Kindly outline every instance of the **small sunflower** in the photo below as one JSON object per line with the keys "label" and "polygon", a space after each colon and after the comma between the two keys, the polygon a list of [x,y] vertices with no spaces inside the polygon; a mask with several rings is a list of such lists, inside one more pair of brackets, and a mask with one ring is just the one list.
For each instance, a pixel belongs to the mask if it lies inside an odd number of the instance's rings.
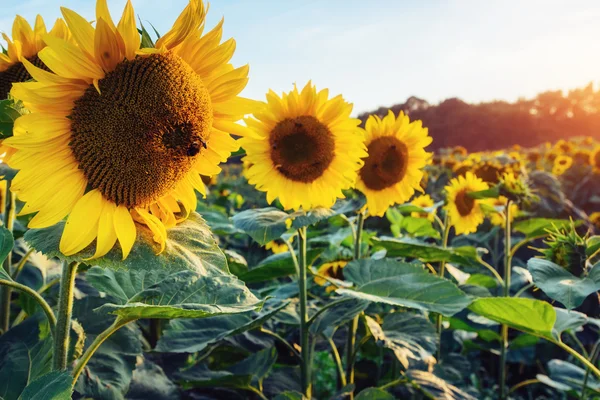
{"label": "small sunflower", "polygon": [[[490,212],[489,217],[491,223],[496,226],[504,226],[506,223],[506,216],[503,210],[498,212]],[[501,195],[500,197],[490,200],[489,204],[494,207],[500,207],[505,208],[508,200],[509,199]],[[518,214],[519,210],[518,205],[513,202],[510,206],[510,221],[511,223]]]}
{"label": "small sunflower", "polygon": [[506,169],[503,165],[498,162],[494,161],[486,161],[479,164],[474,167],[473,172],[477,177],[481,179],[485,182],[492,185],[498,183],[500,178]]}
{"label": "small sunflower", "polygon": [[451,180],[449,184],[445,189],[447,193],[447,204],[445,207],[449,216],[450,222],[455,228],[456,234],[466,234],[476,232],[477,228],[484,220],[485,214],[481,207],[484,202],[483,200],[474,199],[467,194],[470,192],[475,192],[489,189],[489,185],[469,171],[464,176],[460,176]]}
{"label": "small sunflower", "polygon": [[366,155],[362,132],[358,126],[360,120],[351,118],[352,104],[346,102],[340,95],[330,99],[328,89],[318,91],[310,82],[300,91],[295,87],[290,93],[283,93],[281,97],[272,91],[267,94],[267,102],[262,110],[246,120],[249,129],[255,135],[242,138],[239,142],[246,152],[245,163],[248,167],[245,173],[248,182],[261,191],[266,192],[267,202],[272,203],[277,197],[284,209],[307,210],[317,207],[331,207],[338,198],[344,198],[342,191],[352,187],[359,169],[362,164],[361,158]]}
{"label": "small sunflower", "polygon": [[589,221],[590,221],[593,226],[594,224],[595,229],[598,231],[600,231],[600,212],[593,212],[589,217]]}
{"label": "small sunflower", "polygon": [[573,160],[570,156],[564,155],[559,155],[555,158],[554,162],[552,172],[555,175],[561,175],[572,166],[573,162]]}
{"label": "small sunflower", "polygon": [[331,278],[339,280],[343,280],[343,276],[342,269],[347,265],[348,261],[336,261],[322,264],[319,268],[314,279],[315,283],[320,286],[326,286],[326,292],[329,293],[337,289],[335,286],[329,284],[328,280],[325,277]]}
{"label": "small sunflower", "polygon": [[[425,194],[426,195],[421,195],[416,197],[410,201],[411,204],[418,207],[425,208],[433,207],[434,203],[433,199],[429,195]],[[412,212],[410,217],[419,218],[426,218],[433,222],[434,219],[434,214],[430,212],[426,213]]]}
{"label": "small sunflower", "polygon": [[239,147],[229,133],[244,134],[244,128],[234,123],[252,110],[252,102],[237,96],[247,83],[248,66],[235,69],[229,62],[236,46],[233,38],[221,44],[222,22],[202,37],[206,9],[202,2],[191,0],[170,30],[158,40],[153,48],[139,48],[141,42],[131,1],[127,2],[121,19],[116,25],[108,11],[106,0],[97,0],[95,26],[73,11],[63,8],[62,13],[77,45],[52,35],[43,36],[47,46],[37,54],[51,72],[39,68],[25,58],[21,60],[36,82],[16,83],[10,92],[32,112],[16,119],[13,136],[3,143],[17,150],[7,163],[19,171],[11,186],[25,204],[20,214],[38,213],[30,220],[29,228],[41,228],[51,226],[68,216],[59,246],[65,256],[77,253],[96,241],[95,258],[105,254],[119,241],[124,259],[129,254],[136,237],[136,223],[148,226],[161,253],[166,244],[166,229],[185,219],[196,206],[196,190],[205,195],[205,188],[200,175],[211,176],[220,173],[219,164]]}
{"label": "small sunflower", "polygon": [[590,164],[594,169],[595,172],[600,172],[600,146],[597,146],[592,152],[590,156]]}
{"label": "small sunflower", "polygon": [[[264,246],[266,250],[271,250],[273,254],[278,254],[282,253],[289,252],[289,249],[286,243],[274,240],[269,242]],[[290,238],[290,243],[293,242],[293,237]]]}
{"label": "small sunflower", "polygon": [[463,157],[467,155],[468,153],[467,149],[465,147],[461,146],[455,146],[451,151],[452,156],[457,157]]}
{"label": "small sunflower", "polygon": [[47,31],[45,23],[42,17],[39,14],[36,18],[34,28],[21,16],[16,16],[12,29],[12,40],[4,32],[2,35],[7,44],[7,49],[6,54],[0,52],[0,99],[6,99],[12,87],[12,83],[29,81],[32,77],[21,60],[25,59],[30,63],[40,68],[47,70],[46,66],[38,56],[38,53],[46,46],[44,38],[47,35],[65,40],[69,40],[71,36],[69,31],[66,25],[62,19],[58,19],[50,32]]}
{"label": "small sunflower", "polygon": [[423,192],[420,183],[424,174],[423,169],[430,161],[431,154],[424,150],[432,141],[427,129],[423,127],[421,121],[410,122],[408,117],[401,111],[397,118],[390,109],[387,116],[382,119],[377,116],[370,116],[367,121],[365,127],[366,132],[365,141],[368,151],[368,155],[358,177],[356,188],[366,195],[369,214],[376,216],[383,216],[388,207],[396,203],[405,203],[416,191]]}

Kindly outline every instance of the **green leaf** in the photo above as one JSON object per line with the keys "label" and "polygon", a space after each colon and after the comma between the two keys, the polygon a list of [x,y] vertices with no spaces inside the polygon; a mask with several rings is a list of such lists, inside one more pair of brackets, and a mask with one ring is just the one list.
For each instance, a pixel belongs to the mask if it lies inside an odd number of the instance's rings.
{"label": "green leaf", "polygon": [[303,400],[307,399],[303,394],[295,391],[286,391],[281,393],[280,393],[272,400]]}
{"label": "green leaf", "polygon": [[357,315],[366,309],[370,303],[368,301],[353,299],[347,299],[349,300],[337,304],[328,308],[314,319],[310,326],[309,330],[311,334],[316,336],[326,332],[328,337],[332,337],[336,328],[353,319]]}
{"label": "green leaf", "polygon": [[13,136],[13,130],[14,122],[18,117],[22,115],[22,108],[11,99],[0,100],[0,139],[5,139],[9,137]]}
{"label": "green leaf", "polygon": [[141,35],[141,47],[144,48],[153,48],[155,47],[153,42],[148,32],[145,28],[142,22],[138,17],[141,29],[137,29]]}
{"label": "green leaf", "polygon": [[294,212],[288,216],[293,219],[292,227],[297,230],[303,227],[313,225],[321,221],[323,221],[337,215],[355,212],[361,208],[364,204],[364,199],[357,199],[347,200],[338,200],[334,206],[330,209],[321,207],[314,208],[308,212],[302,211]]}
{"label": "green leaf", "polygon": [[584,325],[589,321],[586,315],[580,312],[553,307],[556,313],[556,321],[553,328],[553,335],[558,341],[562,333],[566,331],[574,330]]}
{"label": "green leaf", "polygon": [[[537,377],[542,383],[561,391],[568,391],[573,390],[580,394],[583,386],[583,382],[586,375],[586,371],[578,366],[563,360],[553,359],[547,363],[549,376],[538,374]],[[590,389],[600,393],[600,381],[592,373],[587,378],[586,386]]]}
{"label": "green leaf", "polygon": [[382,247],[387,250],[387,257],[402,257],[418,259],[423,262],[437,262],[446,261],[458,265],[469,266],[471,265],[478,266],[477,258],[478,256],[476,247],[467,246],[452,248],[445,248],[413,239],[407,238],[396,239],[388,238],[372,238],[374,244]]}
{"label": "green leaf", "polygon": [[505,324],[515,329],[553,340],[552,332],[556,319],[556,313],[553,307],[544,301],[520,298],[511,298],[499,297],[497,298],[480,298],[475,300],[469,307],[470,310],[493,321]]}
{"label": "green leaf", "polygon": [[430,394],[431,398],[447,400],[477,400],[474,397],[454,386],[437,376],[429,372],[412,369],[406,372],[406,376],[414,383],[420,386],[422,390]]}
{"label": "green leaf", "polygon": [[14,241],[12,233],[7,229],[3,225],[0,228],[0,279],[12,281],[12,279],[4,269],[2,266],[7,257],[12,250],[14,246]]}
{"label": "green leaf", "polygon": [[373,388],[367,388],[361,391],[355,398],[355,400],[393,400],[396,398],[384,390],[377,388],[371,387]]}
{"label": "green leaf", "polygon": [[212,232],[217,235],[231,235],[243,232],[235,228],[230,218],[223,212],[214,207],[210,207],[199,201],[196,210],[204,219],[209,226]]}
{"label": "green leaf", "polygon": [[535,218],[534,218],[523,220],[514,223],[512,227],[514,231],[519,232],[526,235],[526,238],[533,238],[547,235],[549,229],[564,228],[570,226],[571,221],[564,219]]}
{"label": "green leaf", "polygon": [[126,400],[145,400],[149,399],[156,400],[171,400],[180,398],[179,389],[165,374],[162,368],[146,359],[140,364],[136,365],[136,369],[133,371],[131,383],[126,396]]}
{"label": "green leaf", "polygon": [[498,285],[498,281],[492,277],[488,275],[482,274],[473,274],[466,280],[465,284],[480,286],[490,289],[495,289]]}
{"label": "green leaf", "polygon": [[28,382],[29,375],[29,371],[31,367],[31,363],[27,346],[22,342],[13,342],[7,347],[3,345],[0,349],[0,354],[1,358],[0,365],[0,397],[6,400],[16,400],[24,389]]}
{"label": "green leaf", "polygon": [[[273,254],[264,259],[257,265],[249,269],[248,272],[241,274],[240,279],[247,283],[252,283],[266,281],[297,274],[294,266],[291,254],[288,251],[283,253]],[[307,250],[307,266],[311,266],[318,257],[322,254],[325,249],[319,248],[315,248]]]}
{"label": "green leaf", "polygon": [[600,236],[592,236],[587,239],[586,256],[590,257],[600,250]]}
{"label": "green leaf", "polygon": [[399,214],[394,217],[395,221],[392,225],[392,229],[397,229],[399,233],[403,231],[414,237],[440,238],[440,234],[433,226],[432,222],[426,218],[422,218],[409,216],[403,216]]}
{"label": "green leaf", "polygon": [[288,230],[286,222],[290,217],[288,214],[274,207],[268,207],[266,208],[245,210],[237,214],[232,218],[234,226],[247,234],[260,244],[263,245],[273,240],[280,238],[282,234]]}
{"label": "green leaf", "polygon": [[155,350],[160,352],[179,353],[192,353],[202,351],[208,346],[218,342],[227,337],[237,335],[250,330],[260,327],[283,308],[287,306],[288,302],[280,302],[277,307],[262,310],[259,314],[251,313],[246,313],[218,316],[201,319],[185,319],[171,320],[157,344]]}
{"label": "green leaf", "polygon": [[[548,297],[561,303],[568,309],[572,309],[580,306],[588,295],[600,290],[600,273],[590,271],[590,273],[587,277],[579,278],[560,266],[544,259],[538,258],[532,258],[527,262],[528,269],[532,275],[534,284],[546,293]],[[595,282],[594,278],[598,279]],[[600,270],[597,266],[596,269]]]}
{"label": "green leaf", "polygon": [[241,255],[233,250],[225,249],[224,251],[227,261],[230,272],[238,277],[248,271],[248,265],[246,259]]}
{"label": "green leaf", "polygon": [[72,377],[70,373],[66,371],[54,371],[42,376],[29,384],[24,390],[18,400],[70,400],[73,390],[71,386]]}
{"label": "green leaf", "polygon": [[[181,271],[169,275],[153,285],[140,291],[131,290],[123,285],[119,286],[128,298],[127,302],[123,303],[124,297],[116,303],[102,305],[98,311],[114,314],[126,319],[153,318],[199,318],[250,311],[261,307],[262,303],[248,290],[242,282],[232,275],[208,276],[202,276],[192,271]],[[115,275],[126,278],[134,271],[116,271]],[[110,293],[118,293],[115,289]],[[134,279],[125,282],[132,283]],[[136,278],[135,282],[141,281]]]}
{"label": "green leaf", "polygon": [[436,312],[446,315],[452,315],[462,310],[470,304],[472,299],[461,291],[455,284],[448,280],[433,275],[418,265],[410,264],[389,259],[376,260],[370,259],[365,259],[350,262],[343,270],[346,280],[352,282],[357,286],[357,290],[337,289],[338,293],[365,300]]}
{"label": "green leaf", "polygon": [[497,185],[485,190],[472,192],[467,192],[468,196],[474,199],[481,199],[498,198],[500,195],[500,187],[501,186]]}
{"label": "green leaf", "polygon": [[[93,260],[94,265],[116,269],[159,270],[175,271],[192,270],[204,275],[228,270],[225,256],[219,248],[206,222],[196,213],[192,213],[187,220],[167,230],[166,250],[158,255],[158,246],[152,239],[153,233],[143,225],[136,225],[138,233],[136,241],[127,259],[122,261],[122,253],[118,243],[106,256]],[[92,256],[95,251],[95,242],[82,251],[72,256],[63,256],[58,249],[65,222],[63,221],[51,227],[42,229],[32,229],[26,232],[25,239],[32,247],[50,257],[57,257],[69,262],[76,261],[81,262]]]}

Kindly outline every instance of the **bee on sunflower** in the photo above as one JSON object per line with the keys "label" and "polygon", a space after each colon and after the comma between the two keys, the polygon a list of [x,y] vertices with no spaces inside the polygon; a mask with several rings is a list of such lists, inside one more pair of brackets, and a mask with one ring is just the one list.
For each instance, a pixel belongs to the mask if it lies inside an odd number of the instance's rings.
{"label": "bee on sunflower", "polygon": [[271,90],[267,95],[267,102],[262,110],[254,114],[253,118],[246,119],[247,129],[253,133],[241,139],[240,143],[247,153],[243,163],[248,166],[245,172],[248,182],[261,191],[266,192],[267,202],[272,203],[277,197],[284,209],[307,210],[318,207],[331,207],[338,198],[344,198],[343,190],[351,188],[366,155],[362,131],[358,128],[359,120],[350,117],[352,110],[352,104],[348,103],[339,95],[330,99],[328,89],[318,91],[310,81],[300,92],[296,87],[290,92],[279,96]]}
{"label": "bee on sunflower", "polygon": [[397,118],[390,109],[387,116],[382,119],[377,116],[370,116],[367,121],[365,127],[366,132],[365,141],[368,151],[368,155],[358,175],[356,188],[366,196],[368,212],[375,216],[383,216],[390,205],[407,202],[416,191],[423,192],[420,184],[424,174],[423,169],[431,160],[431,154],[424,150],[432,141],[427,129],[423,127],[421,121],[412,121],[401,111]]}
{"label": "bee on sunflower", "polygon": [[488,184],[481,179],[477,177],[471,172],[467,172],[464,176],[460,176],[451,180],[448,186],[445,187],[447,198],[447,204],[445,207],[451,225],[454,226],[456,234],[467,234],[476,232],[479,225],[484,221],[485,215],[484,211],[481,206],[487,201],[473,198],[469,196],[469,192],[475,192],[489,189]]}
{"label": "bee on sunflower", "polygon": [[37,54],[46,46],[45,39],[45,35],[65,40],[70,40],[71,35],[65,23],[62,19],[57,19],[52,29],[48,32],[44,21],[42,17],[38,14],[33,28],[22,16],[16,16],[12,28],[12,40],[7,34],[1,33],[7,44],[6,54],[0,52],[0,100],[7,98],[13,83],[20,82],[24,82],[33,79],[22,61],[24,58],[29,63],[34,65],[42,69],[47,70],[46,66]]}
{"label": "bee on sunflower", "polygon": [[154,47],[140,49],[140,38],[131,1],[127,2],[120,21],[114,23],[105,0],[97,0],[95,26],[73,11],[62,7],[62,12],[76,44],[52,35],[43,36],[47,46],[37,54],[50,72],[23,58],[22,63],[36,82],[16,83],[10,93],[32,112],[16,119],[13,136],[3,142],[17,152],[7,161],[11,167],[19,170],[11,186],[25,204],[20,214],[36,213],[29,223],[30,228],[48,227],[68,217],[60,243],[60,251],[66,255],[76,254],[96,241],[95,258],[105,255],[118,242],[125,260],[136,238],[136,224],[146,225],[152,232],[159,253],[166,247],[166,229],[184,220],[196,206],[196,190],[205,195],[205,187],[200,176],[212,176],[221,172],[218,165],[239,147],[229,133],[243,135],[245,128],[234,123],[252,111],[253,102],[238,96],[248,81],[248,66],[235,68],[229,63],[236,45],[233,39],[221,43],[222,22],[202,36],[207,9],[201,1],[191,0],[168,32],[157,41]]}

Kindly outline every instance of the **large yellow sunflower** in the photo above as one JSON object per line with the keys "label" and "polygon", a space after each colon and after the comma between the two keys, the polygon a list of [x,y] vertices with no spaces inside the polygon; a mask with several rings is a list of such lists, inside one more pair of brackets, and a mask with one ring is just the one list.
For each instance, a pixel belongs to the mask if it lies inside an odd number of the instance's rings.
{"label": "large yellow sunflower", "polygon": [[484,220],[485,214],[481,206],[485,201],[474,199],[467,194],[473,192],[485,190],[489,189],[489,185],[469,171],[464,176],[460,176],[451,180],[449,184],[445,189],[447,194],[447,204],[445,207],[448,213],[450,222],[455,228],[456,234],[466,234],[476,232],[477,228]]}
{"label": "large yellow sunflower", "polygon": [[257,189],[266,193],[267,201],[271,204],[277,197],[285,209],[306,210],[317,207],[331,207],[338,198],[344,198],[342,190],[352,187],[358,170],[362,164],[361,158],[366,155],[363,140],[362,131],[358,128],[359,120],[351,118],[352,104],[347,103],[340,95],[330,99],[328,89],[318,91],[310,82],[300,91],[295,87],[290,93],[283,93],[281,97],[272,91],[267,94],[267,103],[262,111],[254,114],[254,118],[246,119],[247,126],[255,135],[242,138],[239,142],[247,154],[244,160],[248,168],[245,173],[250,184],[255,185]]}
{"label": "large yellow sunflower", "polygon": [[32,78],[22,62],[23,58],[38,67],[46,69],[45,65],[37,55],[46,45],[44,39],[46,35],[66,40],[70,40],[70,32],[62,19],[58,19],[50,32],[48,32],[42,16],[38,15],[35,22],[34,29],[22,16],[16,16],[12,29],[12,40],[3,32],[2,36],[7,43],[7,49],[6,54],[0,52],[0,99],[6,99],[11,89],[13,83],[26,81]]}
{"label": "large yellow sunflower", "polygon": [[408,201],[416,190],[422,192],[420,184],[423,174],[423,169],[430,161],[432,155],[423,149],[432,142],[427,129],[423,127],[421,121],[410,122],[408,117],[401,111],[397,118],[390,109],[387,116],[382,119],[377,116],[370,116],[367,121],[365,127],[366,132],[365,141],[368,151],[368,155],[357,179],[356,188],[366,195],[369,214],[376,216],[382,216],[391,205]]}
{"label": "large yellow sunflower", "polygon": [[11,186],[25,204],[20,214],[37,213],[28,225],[33,228],[49,227],[69,215],[59,249],[66,255],[76,254],[96,240],[95,258],[106,254],[118,240],[124,258],[128,256],[136,236],[136,222],[147,225],[162,250],[165,246],[166,229],[185,219],[196,206],[196,190],[204,194],[205,188],[199,174],[211,176],[220,172],[218,165],[239,147],[229,133],[244,134],[244,128],[234,123],[250,111],[252,102],[237,96],[247,83],[248,67],[234,68],[229,62],[236,47],[233,38],[221,44],[222,22],[204,36],[205,6],[196,0],[191,0],[170,30],[156,42],[155,48],[140,48],[140,36],[136,27],[134,10],[128,0],[120,21],[115,25],[108,11],[106,0],[97,0],[95,28],[76,12],[62,8],[63,15],[77,45],[49,35],[43,36],[47,45],[38,56],[52,72],[44,71],[23,58],[23,63],[36,82],[15,84],[11,93],[32,112],[15,121],[14,136],[4,143],[17,150],[8,163],[19,171]]}

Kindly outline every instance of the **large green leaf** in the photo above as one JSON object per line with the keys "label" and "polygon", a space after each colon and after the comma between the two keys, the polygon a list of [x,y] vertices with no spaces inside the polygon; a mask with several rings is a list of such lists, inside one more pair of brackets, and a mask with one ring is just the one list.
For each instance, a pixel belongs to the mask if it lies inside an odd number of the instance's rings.
{"label": "large green leaf", "polygon": [[[574,391],[578,394],[580,394],[586,374],[585,370],[573,364],[563,360],[553,359],[547,363],[549,376],[538,374],[536,379],[549,386],[561,391]],[[600,382],[592,373],[587,378],[586,386],[600,395]]]}
{"label": "large green leaf", "polygon": [[298,211],[289,215],[293,220],[292,226],[295,230],[303,227],[312,225],[337,215],[358,211],[364,204],[364,199],[353,199],[349,200],[343,199],[345,200],[338,200],[334,206],[331,209],[320,207],[315,208],[307,212],[303,211]]}
{"label": "large green leaf", "polygon": [[229,336],[234,336],[259,327],[283,308],[287,306],[288,302],[281,302],[280,304],[269,309],[265,309],[258,313],[252,312],[228,315],[224,315],[200,319],[179,319],[170,321],[158,343],[155,350],[160,352],[179,353],[190,353],[202,351],[208,346],[221,340]]}
{"label": "large green leaf", "polygon": [[[297,274],[294,265],[291,254],[288,251],[283,253],[274,254],[264,259],[258,264],[250,269],[246,272],[240,275],[240,279],[247,283],[252,283],[266,281]],[[307,265],[311,266],[318,257],[323,253],[324,249],[320,248],[315,248],[307,250]]]}
{"label": "large green leaf", "polygon": [[496,298],[480,298],[475,300],[469,307],[470,310],[489,319],[509,326],[515,329],[553,340],[552,331],[555,324],[556,318],[556,313],[553,307],[549,304],[543,301],[523,298],[515,298],[500,297]]}
{"label": "large green leaf", "polygon": [[563,219],[535,218],[530,218],[513,223],[512,230],[525,234],[526,238],[533,238],[547,235],[549,229],[568,227],[571,223],[569,220]]}
{"label": "large green leaf", "polygon": [[[123,291],[118,293],[121,297],[121,302],[104,304],[98,311],[115,314],[125,319],[152,318],[199,318],[250,311],[260,307],[262,302],[255,297],[237,277],[230,275],[201,276],[192,271],[181,271],[171,274],[153,285],[138,291],[132,290],[119,286]],[[126,277],[132,276],[131,271],[116,271],[115,275]],[[125,293],[129,296],[127,302],[123,303]],[[111,284],[118,281],[112,279]],[[91,283],[98,284],[97,280]],[[108,286],[99,286],[104,289]],[[108,294],[117,292],[113,291]]]}
{"label": "large green leaf", "polygon": [[61,372],[55,371],[42,376],[31,383],[26,387],[19,398],[19,400],[70,400],[73,390],[71,385],[72,377],[70,373],[66,371]]}
{"label": "large green leaf", "polygon": [[343,270],[346,280],[352,282],[357,286],[356,290],[338,289],[338,293],[365,300],[436,312],[445,315],[452,315],[462,310],[470,304],[472,299],[464,293],[451,281],[432,275],[421,266],[388,259],[374,260],[370,258],[351,262]]}
{"label": "large green leaf", "polygon": [[311,323],[309,330],[311,334],[318,335],[325,332],[329,337],[333,336],[336,328],[353,319],[357,315],[366,309],[371,302],[357,299],[348,299],[347,301],[341,302],[328,308],[314,319]]}
{"label": "large green leaf", "polygon": [[[158,246],[152,239],[153,235],[149,229],[143,225],[137,224],[137,239],[127,259],[122,261],[122,253],[118,243],[106,256],[92,260],[95,265],[117,269],[165,270],[169,271],[192,270],[204,275],[227,270],[226,258],[218,246],[208,226],[198,213],[192,213],[187,220],[168,230],[165,250],[157,256]],[[68,257],[61,254],[59,250],[59,244],[65,222],[63,221],[49,228],[28,230],[24,238],[32,247],[50,257],[56,257],[69,261],[84,261],[95,253],[95,242],[79,253]]]}
{"label": "large green leaf", "polygon": [[580,306],[588,295],[600,290],[600,267],[594,267],[599,271],[591,271],[588,277],[579,278],[560,266],[542,258],[532,258],[527,262],[528,269],[532,275],[534,284],[545,292],[548,297],[561,303],[568,309],[572,309]]}
{"label": "large green leaf", "polygon": [[377,246],[381,246],[387,250],[387,257],[402,257],[418,259],[423,262],[437,262],[446,261],[454,264],[467,266],[468,265],[480,265],[477,261],[478,256],[476,247],[467,246],[452,248],[446,248],[409,238],[391,239],[393,238],[373,238],[372,240]]}
{"label": "large green leaf", "polygon": [[272,240],[280,238],[282,234],[286,232],[288,228],[287,224],[292,222],[286,222],[291,218],[288,214],[274,207],[268,207],[266,208],[245,210],[235,215],[232,219],[235,227],[246,233],[254,239],[258,244],[264,245]]}
{"label": "large green leaf", "polygon": [[235,228],[232,221],[224,212],[219,210],[214,207],[211,207],[199,201],[196,210],[199,213],[209,226],[213,233],[219,235],[231,235],[237,233],[241,233],[240,229]]}
{"label": "large green leaf", "polygon": [[126,396],[126,400],[176,400],[180,398],[179,389],[166,375],[162,369],[157,365],[145,359],[141,364],[137,363],[136,368],[133,372],[130,386]]}

